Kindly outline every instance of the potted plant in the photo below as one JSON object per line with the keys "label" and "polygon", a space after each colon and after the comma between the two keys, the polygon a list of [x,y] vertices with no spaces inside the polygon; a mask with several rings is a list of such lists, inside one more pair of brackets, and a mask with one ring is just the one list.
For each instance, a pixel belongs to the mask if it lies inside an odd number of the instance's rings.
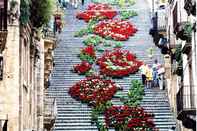
{"label": "potted plant", "polygon": [[176,33],[177,38],[180,38],[182,40],[186,40],[187,42],[191,42],[191,38],[192,34],[193,26],[190,22],[184,22],[177,24],[177,25],[174,31],[175,35]]}

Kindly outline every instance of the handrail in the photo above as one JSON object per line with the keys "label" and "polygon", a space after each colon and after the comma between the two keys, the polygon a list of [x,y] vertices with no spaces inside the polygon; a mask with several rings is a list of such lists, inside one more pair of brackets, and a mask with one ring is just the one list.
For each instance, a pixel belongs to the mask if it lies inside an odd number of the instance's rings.
{"label": "handrail", "polygon": [[194,91],[193,90],[196,86],[194,85],[188,86],[181,84],[181,87],[177,94],[177,113],[180,113],[182,111],[189,110],[187,111],[196,110],[196,101],[195,99],[196,95]]}

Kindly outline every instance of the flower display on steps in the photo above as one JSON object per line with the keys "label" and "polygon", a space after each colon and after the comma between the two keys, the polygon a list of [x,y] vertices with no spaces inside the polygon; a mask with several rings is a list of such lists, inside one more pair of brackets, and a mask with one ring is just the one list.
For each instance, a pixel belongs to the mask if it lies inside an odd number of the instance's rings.
{"label": "flower display on steps", "polygon": [[112,7],[107,4],[104,4],[99,3],[95,4],[91,4],[87,6],[89,7],[85,10],[87,11],[81,12],[79,12],[76,16],[76,18],[81,19],[82,19],[87,22],[93,18],[104,19],[112,19],[115,15],[116,17],[117,13],[116,11],[112,9]]}
{"label": "flower display on steps", "polygon": [[72,97],[83,102],[84,102],[94,105],[92,106],[97,106],[106,102],[109,100],[111,100],[113,96],[116,92],[118,89],[118,87],[113,81],[109,80],[105,80],[98,76],[90,76],[92,77],[87,77],[87,78],[78,82],[73,86],[70,88],[69,93]]}
{"label": "flower display on steps", "polygon": [[94,46],[90,45],[82,49],[80,54],[80,58],[82,61],[86,61],[90,63],[91,64],[93,64],[96,58],[96,54],[95,51]]}
{"label": "flower display on steps", "polygon": [[108,20],[100,21],[94,28],[93,32],[96,34],[100,35],[101,37],[113,39],[119,41],[124,41],[130,38],[129,37],[129,36],[133,36],[136,32],[137,30],[130,22],[118,19],[114,19],[112,20]]}
{"label": "flower display on steps", "polygon": [[[142,64],[142,62],[136,59],[136,56],[127,50],[122,50],[120,49],[123,45],[122,41],[124,41],[128,39],[136,33],[137,29],[129,22],[125,20],[137,15],[137,13],[133,11],[126,11],[120,12],[120,19],[111,19],[118,14],[112,8],[106,4],[100,4],[98,3],[89,5],[86,11],[77,14],[77,18],[82,19],[88,23],[87,28],[82,29],[74,34],[79,37],[94,33],[94,35],[89,35],[83,42],[86,47],[82,48],[79,56],[82,62],[74,66],[73,70],[79,74],[87,75],[85,79],[81,80],[71,87],[68,93],[75,99],[87,103],[92,106],[91,115],[91,124],[95,124],[99,131],[106,131],[110,128],[115,128],[116,131],[156,131],[156,129],[153,120],[153,115],[145,112],[143,108],[139,106],[143,98],[144,92],[144,88],[142,84],[139,80],[133,80],[131,83],[131,87],[126,95],[121,95],[120,86],[116,84],[111,80],[105,79],[100,76],[94,74],[93,71],[92,66],[95,62],[100,68],[100,74],[105,76],[117,77],[121,77],[126,76],[137,71]],[[122,106],[114,106],[112,100],[113,97],[117,99],[118,98],[122,102]],[[96,51],[105,53],[102,56],[96,60]],[[105,51],[109,45],[114,45],[114,49],[111,51]],[[104,121],[100,121],[100,117],[104,115]],[[116,43],[108,43],[113,41],[110,41],[115,39]],[[100,20],[105,18],[105,20],[101,21]],[[102,43],[104,45],[98,45]],[[89,75],[85,74],[89,73]],[[109,39],[111,40],[104,40]],[[103,46],[104,48],[100,47]]]}
{"label": "flower display on steps", "polygon": [[120,16],[122,20],[126,20],[133,17],[138,15],[137,12],[132,10],[133,11],[122,11],[120,12]]}
{"label": "flower display on steps", "polygon": [[92,66],[89,62],[85,61],[82,61],[81,63],[74,66],[73,68],[74,72],[75,72],[82,75],[87,73],[87,72],[91,70]]}
{"label": "flower display on steps", "polygon": [[99,44],[104,42],[104,39],[102,37],[95,35],[91,36],[90,36],[82,42],[84,43],[84,44],[88,46],[91,45],[95,46],[99,45]]}
{"label": "flower display on steps", "polygon": [[130,107],[125,105],[123,106],[113,106],[109,108],[105,111],[105,122],[108,128],[111,127],[115,128],[115,130],[120,131],[154,131],[156,130],[155,125],[153,121],[153,115],[144,111],[145,110],[141,107]]}
{"label": "flower display on steps", "polygon": [[136,72],[142,64],[142,62],[137,60],[136,59],[135,55],[126,50],[116,49],[112,50],[114,51],[106,51],[101,58],[98,58],[97,63],[100,67],[100,73],[108,76],[117,77],[122,77]]}

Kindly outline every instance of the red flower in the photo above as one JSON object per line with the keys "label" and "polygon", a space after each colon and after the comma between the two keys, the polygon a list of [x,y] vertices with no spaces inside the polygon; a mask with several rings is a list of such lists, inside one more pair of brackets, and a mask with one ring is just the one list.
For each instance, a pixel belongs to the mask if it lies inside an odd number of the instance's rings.
{"label": "red flower", "polygon": [[92,67],[93,66],[86,61],[82,61],[81,63],[74,66],[74,71],[80,74],[84,74],[89,71]]}
{"label": "red flower", "polygon": [[133,36],[136,32],[137,30],[130,22],[122,20],[116,19],[112,19],[114,20],[108,20],[102,21],[96,25],[96,27],[94,29],[94,33],[99,35],[103,37],[109,37],[115,40],[119,41],[123,41],[128,39],[130,37],[128,36]]}
{"label": "red flower", "polygon": [[116,49],[112,52],[106,51],[102,57],[97,60],[97,64],[99,65],[101,70],[100,69],[101,74],[104,74],[109,76],[118,77],[122,77],[126,75],[128,75],[132,73],[135,73],[139,68],[142,64],[142,62],[137,60],[136,60],[135,56],[128,51],[126,50]]}
{"label": "red flower", "polygon": [[94,18],[98,17],[100,18],[104,18],[111,19],[118,14],[117,13],[116,11],[112,9],[112,7],[106,4],[102,4],[98,3],[100,4],[90,4],[87,9],[86,11],[78,13],[76,17],[79,19],[82,19],[87,22],[91,19]]}
{"label": "red flower", "polygon": [[90,76],[92,77],[87,77],[87,78],[78,82],[73,86],[69,89],[69,94],[74,98],[78,100],[79,100],[93,104],[95,106],[96,106],[103,103],[107,102],[107,101],[112,99],[113,95],[115,94],[118,88],[115,84],[115,83],[110,80],[104,80],[97,76]]}
{"label": "red flower", "polygon": [[95,51],[94,46],[90,45],[88,46],[87,47],[82,49],[81,52],[82,53],[90,56],[94,58],[96,57],[96,55]]}
{"label": "red flower", "polygon": [[141,129],[141,131],[149,129],[151,129],[154,131],[155,131],[155,125],[152,119],[154,119],[153,118],[152,114],[147,114],[149,113],[145,112],[143,108],[139,107],[120,106],[113,106],[109,108],[105,111],[105,120],[107,127],[113,127],[117,128],[119,127],[126,126],[123,128],[129,130],[134,131],[138,128],[139,129]]}

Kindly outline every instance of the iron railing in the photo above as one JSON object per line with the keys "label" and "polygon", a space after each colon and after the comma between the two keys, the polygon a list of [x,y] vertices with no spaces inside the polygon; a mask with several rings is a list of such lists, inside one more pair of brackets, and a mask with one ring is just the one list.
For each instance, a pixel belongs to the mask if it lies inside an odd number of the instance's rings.
{"label": "iron railing", "polygon": [[159,9],[161,10],[157,10],[156,17],[157,24],[155,25],[157,25],[157,29],[159,32],[162,31],[166,31],[167,26],[166,13],[165,9]]}
{"label": "iron railing", "polygon": [[46,28],[43,29],[43,34],[45,39],[55,39],[56,38],[55,35],[54,31],[53,31],[46,27]]}
{"label": "iron railing", "polygon": [[195,86],[184,86],[182,85],[178,93],[177,94],[177,113],[180,114],[181,112],[185,112],[191,114],[189,113],[193,113],[193,111],[196,112],[196,99],[195,101],[196,95],[194,89]]}
{"label": "iron railing", "polygon": [[56,100],[53,98],[45,98],[44,101],[44,119],[45,119],[44,123],[51,123],[53,120],[54,122],[57,114],[57,109]]}

